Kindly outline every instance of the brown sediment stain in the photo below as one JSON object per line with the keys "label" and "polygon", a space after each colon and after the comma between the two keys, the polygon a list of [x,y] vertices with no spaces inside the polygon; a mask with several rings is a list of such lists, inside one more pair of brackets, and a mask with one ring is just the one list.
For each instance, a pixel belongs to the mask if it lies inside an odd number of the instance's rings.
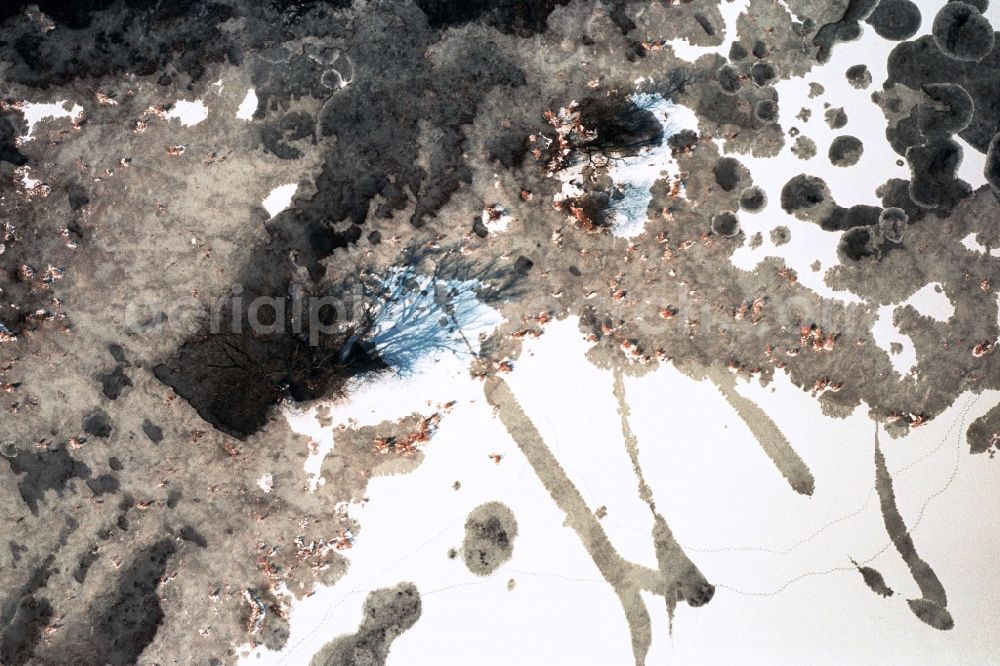
{"label": "brown sediment stain", "polygon": [[575,531],[605,580],[611,585],[621,602],[629,628],[635,663],[640,666],[644,663],[652,641],[650,617],[639,592],[647,591],[664,597],[671,612],[678,599],[683,598],[694,606],[701,605],[710,599],[715,590],[683,554],[662,517],[657,520],[652,534],[659,562],[659,570],[626,561],[616,550],[601,525],[544,441],[537,429],[522,408],[506,382],[494,377],[487,380],[484,391],[489,404],[496,409],[503,424],[559,508],[566,513],[567,524]]}
{"label": "brown sediment stain", "polygon": [[806,495],[812,495],[815,489],[815,480],[808,467],[770,417],[753,401],[742,396],[735,390],[735,378],[717,368],[712,368],[706,374],[749,428],[761,447],[796,492]]}
{"label": "brown sediment stain", "polygon": [[934,571],[917,553],[915,545],[904,520],[897,507],[892,478],[887,468],[885,460],[878,441],[878,426],[876,426],[875,445],[876,487],[887,532],[892,542],[908,567],[923,596],[919,599],[908,600],[908,604],[912,612],[923,622],[939,630],[950,630],[954,625],[953,619],[947,609],[947,596],[944,588]]}
{"label": "brown sediment stain", "polygon": [[355,633],[341,636],[325,646],[310,662],[311,666],[339,666],[347,664],[357,664],[384,665],[389,655],[392,643],[397,637],[411,628],[420,618],[422,611],[421,597],[414,583],[404,582],[393,587],[377,589],[369,593],[365,601],[360,625]]}
{"label": "brown sediment stain", "polygon": [[709,602],[714,595],[715,588],[705,578],[680,547],[663,516],[657,511],[650,487],[646,483],[639,459],[638,441],[629,424],[630,410],[625,392],[623,371],[618,366],[614,371],[614,385],[613,392],[617,400],[623,437],[638,484],[639,497],[648,505],[654,519],[652,534],[654,549],[661,574],[665,580],[672,581],[666,599],[667,610],[672,623],[673,613],[678,601],[682,599],[692,606],[697,607]]}

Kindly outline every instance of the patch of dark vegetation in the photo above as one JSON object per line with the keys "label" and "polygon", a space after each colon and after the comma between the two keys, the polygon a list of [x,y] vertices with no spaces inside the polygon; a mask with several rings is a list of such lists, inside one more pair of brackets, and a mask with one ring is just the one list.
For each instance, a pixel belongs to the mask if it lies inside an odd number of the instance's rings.
{"label": "patch of dark vegetation", "polygon": [[116,494],[120,488],[120,482],[116,476],[109,474],[103,474],[95,478],[85,480],[87,486],[95,496],[107,494]]}
{"label": "patch of dark vegetation", "polygon": [[748,212],[753,213],[759,212],[765,208],[767,204],[767,196],[765,191],[760,186],[752,185],[740,191],[739,198],[739,204],[740,208]]}
{"label": "patch of dark vegetation", "polygon": [[69,206],[72,211],[76,211],[89,203],[90,199],[87,190],[80,183],[74,182],[68,184],[66,188]]}
{"label": "patch of dark vegetation", "polygon": [[957,177],[957,171],[962,159],[962,147],[952,139],[937,139],[923,145],[909,147],[906,152],[906,158],[911,170],[911,178],[909,189],[911,199],[918,205],[926,208],[951,210],[959,200],[972,196],[972,189],[970,185]]}
{"label": "patch of dark vegetation", "polygon": [[303,154],[301,150],[290,143],[300,141],[307,138],[314,139],[315,119],[307,113],[301,112],[290,112],[285,114],[276,122],[266,122],[261,129],[261,141],[265,149],[280,159],[289,160],[299,159]]}
{"label": "patch of dark vegetation", "polygon": [[99,557],[99,548],[95,545],[78,557],[76,568],[75,566],[72,575],[75,581],[80,584],[83,584],[91,567]]}
{"label": "patch of dark vegetation", "polygon": [[858,64],[850,67],[846,71],[846,76],[848,81],[852,87],[860,89],[866,89],[872,84],[872,76],[866,65],[862,64]]}
{"label": "patch of dark vegetation", "polygon": [[957,60],[944,54],[931,36],[925,35],[913,41],[903,42],[897,45],[890,54],[887,62],[888,76],[885,84],[887,88],[898,82],[914,90],[921,90],[926,84],[939,83],[955,84],[964,89],[972,99],[974,111],[972,121],[957,134],[978,151],[985,153],[990,142],[1000,125],[1000,86],[996,85],[995,72],[1000,71],[1000,48],[994,48],[979,62]]}
{"label": "patch of dark vegetation", "polygon": [[373,666],[385,666],[394,639],[412,627],[421,615],[422,605],[418,589],[411,583],[401,583],[393,588],[382,588],[369,593],[364,605],[361,623],[356,633],[340,637],[323,648],[311,661],[311,666],[343,666],[349,664],[363,664]]}
{"label": "patch of dark vegetation", "polygon": [[856,262],[866,258],[879,256],[879,251],[875,244],[875,239],[870,227],[864,226],[849,229],[842,236],[837,250],[845,257],[850,260]]}
{"label": "patch of dark vegetation", "polygon": [[849,167],[855,165],[860,159],[863,153],[863,145],[861,141],[855,137],[848,135],[844,135],[833,138],[828,153],[829,160],[834,166],[843,167]]}
{"label": "patch of dark vegetation", "polygon": [[908,216],[904,209],[893,207],[883,209],[879,216],[878,225],[879,232],[884,239],[892,243],[898,244],[902,242],[904,237],[905,231],[908,225]]}
{"label": "patch of dark vegetation", "polygon": [[895,152],[901,156],[905,156],[907,150],[912,146],[919,145],[925,141],[919,130],[917,118],[917,110],[913,109],[909,115],[897,121],[894,127],[891,125],[887,126],[885,134],[888,142]]}
{"label": "patch of dark vegetation", "polygon": [[733,190],[739,186],[742,180],[742,172],[746,170],[744,166],[736,159],[732,157],[723,157],[718,160],[713,168],[713,172],[716,182],[724,191],[728,192]]}
{"label": "patch of dark vegetation", "polygon": [[738,70],[732,65],[727,63],[718,68],[716,72],[716,78],[723,92],[727,94],[736,94],[742,87],[742,79]]}
{"label": "patch of dark vegetation", "polygon": [[778,104],[775,100],[769,99],[758,100],[754,108],[754,114],[757,119],[764,123],[772,124],[778,122],[779,118],[779,109]]}
{"label": "patch of dark vegetation", "polygon": [[795,215],[800,212],[812,210],[829,201],[830,197],[826,183],[819,177],[803,174],[799,174],[788,181],[782,188],[780,205],[785,212]]}
{"label": "patch of dark vegetation", "polygon": [[697,11],[694,15],[695,20],[708,36],[713,36],[717,33],[716,29],[707,16]]}
{"label": "patch of dark vegetation", "polygon": [[52,619],[53,609],[47,599],[29,594],[22,597],[17,604],[13,615],[0,630],[0,663],[9,666],[19,666],[30,663],[37,647],[43,637],[43,631]]}
{"label": "patch of dark vegetation", "polygon": [[130,565],[122,569],[115,589],[93,606],[87,615],[86,635],[81,635],[69,644],[63,643],[64,654],[72,663],[123,666],[136,663],[144,650],[153,640],[164,617],[157,588],[166,571],[167,562],[176,549],[171,539],[163,539],[137,552]]}
{"label": "patch of dark vegetation", "polygon": [[840,129],[847,125],[848,119],[843,107],[838,107],[836,108],[831,108],[826,110],[824,115],[827,125],[832,129]]}
{"label": "patch of dark vegetation", "polygon": [[145,435],[155,444],[160,443],[163,439],[163,432],[162,428],[154,424],[148,419],[144,419],[141,427]]}
{"label": "patch of dark vegetation", "polygon": [[989,6],[989,0],[948,0],[948,2],[962,2],[976,8],[980,13],[984,15]]}
{"label": "patch of dark vegetation", "polygon": [[[77,78],[94,78],[128,72],[147,77],[171,67],[186,74],[193,82],[203,77],[207,64],[222,62],[238,53],[238,44],[232,35],[221,29],[219,24],[236,16],[234,8],[228,4],[197,0],[118,2],[107,0],[85,0],[78,2],[63,0],[44,0],[36,3],[58,26],[58,32],[39,35],[37,26],[23,16],[6,23],[14,48],[6,50],[12,66],[4,73],[9,80],[33,86],[63,85]],[[25,3],[16,0],[3,3],[0,19],[13,19]],[[186,48],[175,48],[182,43]]]}
{"label": "patch of dark vegetation", "polygon": [[473,22],[478,22],[494,28],[503,33],[525,37],[544,32],[547,27],[548,17],[556,7],[568,4],[570,0],[415,0],[416,4],[423,10],[431,27],[438,29],[459,26]]}
{"label": "patch of dark vegetation", "polygon": [[817,48],[816,57],[819,63],[826,63],[829,59],[835,43],[852,41],[859,38],[862,32],[860,22],[868,17],[878,5],[879,0],[850,0],[842,17],[838,21],[823,25],[817,32],[813,39],[813,43]]}
{"label": "patch of dark vegetation", "polygon": [[887,40],[900,41],[911,38],[916,33],[921,24],[921,14],[917,5],[910,0],[880,0],[878,5],[866,20],[874,29],[877,34]]}
{"label": "patch of dark vegetation", "polygon": [[182,540],[192,543],[201,548],[208,548],[208,541],[196,528],[186,525],[179,530],[178,535]]}
{"label": "patch of dark vegetation", "polygon": [[935,17],[932,27],[932,37],[943,53],[952,58],[961,61],[978,62],[984,59],[993,49],[995,40],[993,27],[977,8],[964,2],[948,2],[942,6]]}
{"label": "patch of dark vegetation", "polygon": [[698,135],[695,131],[688,129],[683,129],[671,135],[668,140],[668,144],[674,157],[691,150],[697,145],[699,139]]}
{"label": "patch of dark vegetation", "polygon": [[717,235],[726,238],[733,238],[739,235],[740,231],[740,225],[737,215],[731,211],[723,211],[713,216],[711,220],[711,231]]}
{"label": "patch of dark vegetation", "polygon": [[774,63],[767,61],[759,61],[750,66],[749,72],[749,76],[756,86],[763,87],[770,85],[777,81],[779,74],[777,67]]}
{"label": "patch of dark vegetation", "polygon": [[82,424],[84,432],[95,437],[103,438],[107,438],[111,435],[112,429],[112,425],[109,415],[98,407],[84,417]]}
{"label": "patch of dark vegetation", "polygon": [[962,131],[971,124],[975,110],[972,98],[961,86],[951,83],[933,83],[922,86],[922,90],[934,103],[920,103],[916,108],[918,128],[922,135],[928,139],[945,138]]}
{"label": "patch of dark vegetation", "polygon": [[20,153],[15,142],[16,137],[20,134],[8,114],[0,114],[0,161],[7,162],[15,166],[22,166],[27,163],[27,157]]}
{"label": "patch of dark vegetation", "polygon": [[95,378],[101,383],[102,389],[102,393],[111,400],[116,400],[123,392],[127,388],[133,386],[133,382],[125,373],[122,365],[118,365],[111,371],[99,374]]}
{"label": "patch of dark vegetation", "polygon": [[70,456],[64,443],[55,448],[38,450],[19,450],[15,457],[6,457],[11,470],[15,475],[24,475],[18,481],[18,488],[21,497],[34,515],[38,515],[38,504],[47,490],[54,490],[60,497],[72,479],[88,479],[91,473],[90,468],[84,463]]}
{"label": "patch of dark vegetation", "polygon": [[499,502],[489,502],[476,507],[469,515],[465,524],[465,538],[463,544],[463,554],[465,563],[471,572],[479,576],[491,575],[496,569],[510,558],[513,552],[513,543],[517,533],[517,524],[513,514],[507,506]]}
{"label": "patch of dark vegetation", "polygon": [[927,210],[914,203],[909,195],[909,181],[900,179],[891,179],[876,189],[876,195],[880,197],[883,208],[897,208],[903,210],[910,225],[927,215]]}

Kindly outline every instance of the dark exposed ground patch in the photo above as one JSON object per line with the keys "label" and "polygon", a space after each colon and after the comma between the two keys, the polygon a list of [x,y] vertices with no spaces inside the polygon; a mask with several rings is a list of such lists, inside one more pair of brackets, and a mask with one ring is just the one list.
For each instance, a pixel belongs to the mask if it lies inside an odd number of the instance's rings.
{"label": "dark exposed ground patch", "polygon": [[876,240],[871,227],[862,226],[845,231],[838,246],[838,252],[843,256],[852,261],[860,261],[866,258],[880,255]]}
{"label": "dark exposed ground patch", "polygon": [[776,123],[779,119],[779,108],[776,100],[765,99],[757,102],[754,109],[755,117],[762,122],[769,123]]}
{"label": "dark exposed ground patch", "polygon": [[106,438],[110,436],[112,431],[112,424],[109,416],[104,410],[97,408],[85,416],[82,423],[82,427],[84,432],[95,437]]}
{"label": "dark exposed ground patch", "polygon": [[[326,275],[321,261],[338,249],[358,242],[373,199],[382,200],[377,215],[387,219],[414,204],[409,220],[421,227],[472,175],[463,163],[464,127],[475,119],[478,99],[496,86],[520,86],[525,78],[489,43],[465,42],[462,56],[437,63],[425,57],[427,49],[440,36],[424,27],[424,13],[412,4],[381,5],[347,33],[338,18],[314,12],[288,28],[301,37],[331,31],[347,40],[354,68],[353,83],[336,94],[335,103],[324,105],[317,122],[320,136],[337,138],[325,155],[324,167],[315,179],[317,192],[311,199],[297,199],[295,207],[276,216],[265,225],[272,242],[257,247],[238,276],[246,303],[256,297],[287,297],[289,284],[298,281],[295,265],[287,259],[293,253],[314,282]],[[274,334],[252,335],[249,329],[194,336],[154,370],[157,377],[180,394],[213,426],[235,437],[245,438],[265,425],[269,408],[283,399],[306,400],[336,393],[347,378],[381,366],[358,346],[346,347],[350,339],[364,336],[365,330],[343,330],[321,336],[318,344],[308,344],[309,330],[297,336],[287,311],[285,324]],[[289,81],[296,59],[313,62],[305,55],[257,62],[254,79],[262,110],[287,104],[296,89]],[[479,17],[509,19],[513,30],[535,23],[517,23],[520,11],[542,8],[542,4],[506,3],[492,10],[493,4],[460,5],[455,3],[426,3],[433,16],[449,17],[452,25]],[[427,169],[419,164],[421,122],[436,128],[440,136]],[[303,92],[319,97],[317,77],[322,73],[306,63],[300,77]],[[377,133],[369,130],[373,122],[381,128]]]}
{"label": "dark exposed ground patch", "polygon": [[880,0],[878,5],[866,20],[874,29],[879,36],[892,41],[900,41],[912,37],[917,31],[921,24],[921,14],[917,5],[910,0]]}
{"label": "dark exposed ground patch", "polygon": [[733,238],[740,234],[740,225],[737,215],[731,211],[723,211],[713,216],[711,220],[711,229],[714,234],[727,238]]}
{"label": "dark exposed ground patch", "polygon": [[543,32],[546,28],[548,17],[556,7],[568,4],[570,0],[415,0],[417,5],[427,14],[429,24],[433,27],[438,28],[457,26],[471,22],[481,22],[505,33],[526,36]]}
{"label": "dark exposed ground patch", "polygon": [[961,145],[951,139],[935,139],[923,145],[912,146],[906,150],[906,159],[911,169],[911,178],[909,189],[911,199],[921,207],[949,209],[953,208],[960,199],[969,197],[973,192],[970,185],[956,176],[963,152]]}
{"label": "dark exposed ground patch", "polygon": [[996,450],[1000,449],[1000,404],[992,408],[985,414],[974,421],[967,430],[966,437],[971,453],[981,453],[988,452],[992,455]]}
{"label": "dark exposed ground patch", "polygon": [[746,171],[745,167],[736,159],[732,157],[722,157],[714,166],[713,171],[716,182],[723,190],[728,192],[733,190],[739,186],[743,177],[742,172]]}
{"label": "dark exposed ground patch", "polygon": [[228,435],[243,439],[260,429],[267,421],[270,408],[287,397],[302,401],[336,393],[346,379],[358,373],[382,367],[356,344],[350,353],[342,354],[341,348],[354,333],[348,332],[326,337],[323,345],[314,346],[287,330],[268,335],[238,334],[227,332],[192,339],[186,343],[166,362],[153,368],[156,377],[172,388],[195,408],[203,419]]}
{"label": "dark exposed ground patch", "polygon": [[109,474],[103,474],[95,478],[85,480],[87,486],[95,496],[107,494],[116,494],[120,488],[120,482],[116,476]]}
{"label": "dark exposed ground patch", "polygon": [[739,204],[740,208],[748,212],[755,213],[764,209],[767,204],[767,196],[765,191],[761,187],[754,185],[745,188],[740,192],[739,199]]}
{"label": "dark exposed ground patch", "polygon": [[579,108],[582,124],[596,134],[593,138],[580,144],[577,149],[585,153],[602,153],[608,155],[630,156],[638,154],[642,149],[660,145],[663,138],[663,128],[651,111],[641,107],[626,96],[615,95],[603,97],[589,97],[581,101]]}
{"label": "dark exposed ground patch", "polygon": [[727,94],[736,94],[742,86],[742,81],[739,71],[733,65],[726,63],[721,66],[716,72],[716,77],[722,91]]}
{"label": "dark exposed ground patch", "polygon": [[957,60],[973,62],[980,62],[994,47],[994,31],[989,21],[975,7],[964,2],[948,2],[941,7],[934,19],[932,26],[932,37],[943,53]]}
{"label": "dark exposed ground patch", "polygon": [[995,195],[1000,199],[1000,132],[992,138],[988,148],[986,161],[984,168],[984,176],[986,180],[992,188]]}
{"label": "dark exposed ground patch", "polygon": [[847,69],[845,74],[850,85],[855,88],[862,89],[868,88],[872,82],[872,76],[866,65],[861,64],[851,66]]}
{"label": "dark exposed ground patch", "polygon": [[827,124],[831,129],[840,129],[847,125],[848,119],[843,107],[841,107],[826,109],[824,116]]}
{"label": "dark exposed ground patch", "polygon": [[838,21],[826,24],[819,29],[814,37],[813,42],[817,49],[816,57],[819,62],[824,63],[828,61],[834,45],[839,42],[852,41],[861,36],[860,22],[869,16],[878,4],[880,0],[850,0],[844,14]]}
{"label": "dark exposed ground patch", "polygon": [[796,137],[791,149],[793,155],[802,160],[809,160],[816,156],[817,151],[817,147],[814,141],[810,138],[804,135],[800,135]]}
{"label": "dark exposed ground patch", "polygon": [[909,219],[907,214],[903,209],[895,207],[890,207],[882,210],[879,215],[878,226],[879,232],[885,240],[894,243],[902,243]]}
{"label": "dark exposed ground patch", "polygon": [[148,419],[144,419],[141,426],[144,433],[154,444],[160,443],[163,439],[163,432],[162,428],[154,424]]}
{"label": "dark exposed ground patch", "polygon": [[75,581],[80,584],[84,583],[91,566],[96,562],[99,557],[99,548],[95,545],[79,556],[76,567],[74,569],[72,575]]}
{"label": "dark exposed ground patch", "polygon": [[124,369],[120,364],[111,371],[97,375],[96,379],[100,382],[102,389],[102,393],[111,400],[117,399],[127,387],[133,387],[133,383],[129,376],[125,374]]}
{"label": "dark exposed ground patch", "polygon": [[847,135],[843,135],[835,138],[831,143],[828,153],[828,157],[830,161],[834,166],[843,167],[849,167],[855,165],[860,159],[863,153],[863,145],[861,141],[855,137]]}
{"label": "dark exposed ground patch", "polygon": [[974,104],[974,113],[972,121],[967,128],[959,132],[959,136],[980,152],[985,152],[990,141],[1000,126],[1000,86],[996,85],[994,72],[1000,71],[1000,49],[995,48],[980,62],[959,61],[949,57],[940,50],[932,36],[926,35],[913,41],[903,42],[896,46],[890,54],[887,65],[888,75],[885,86],[900,83],[914,90],[920,90],[923,85],[930,83],[950,83],[960,85],[971,97]]}
{"label": "dark exposed ground patch", "polygon": [[922,90],[934,103],[921,103],[916,107],[918,128],[922,135],[930,139],[946,137],[960,132],[969,126],[972,121],[974,113],[974,105],[971,96],[960,85],[949,83],[937,83],[922,85]]}
{"label": "dark exposed ground patch", "polygon": [[824,180],[818,177],[804,174],[800,174],[789,180],[783,187],[781,193],[781,206],[784,211],[792,214],[801,219],[808,219],[808,212],[815,210],[822,205],[831,201],[829,190]]}
{"label": "dark exposed ground patch", "polygon": [[83,480],[89,478],[91,473],[89,467],[69,454],[64,443],[53,449],[35,450],[20,450],[14,458],[7,458],[11,471],[16,475],[24,475],[18,481],[18,487],[22,500],[26,503],[33,514],[38,515],[38,504],[47,490],[53,490],[61,496],[69,483],[75,478]]}
{"label": "dark exposed ground patch", "polygon": [[767,86],[772,84],[778,79],[779,75],[778,69],[775,64],[767,61],[759,61],[750,66],[749,73],[750,77],[756,86],[761,87]]}
{"label": "dark exposed ground patch", "polygon": [[393,641],[416,623],[422,613],[422,605],[418,589],[411,583],[401,583],[393,588],[382,588],[369,593],[365,601],[361,623],[356,633],[342,636],[323,648],[310,662],[311,666],[344,666],[351,664],[370,666],[380,666],[385,664]]}
{"label": "dark exposed ground patch", "polygon": [[53,610],[48,600],[42,597],[27,595],[20,599],[13,616],[0,631],[0,663],[10,666],[17,666],[30,663],[36,647],[42,638],[44,628],[48,625],[53,614]]}
{"label": "dark exposed ground patch", "polygon": [[121,570],[115,589],[89,610],[91,635],[66,636],[61,645],[61,652],[73,663],[88,665],[107,664],[119,666],[136,663],[143,651],[152,641],[164,617],[157,591],[161,578],[165,573],[168,560],[175,550],[172,540],[163,539],[137,552],[130,564]]}
{"label": "dark exposed ground patch", "polygon": [[497,502],[488,502],[477,507],[470,512],[465,524],[465,537],[462,550],[465,563],[471,572],[479,576],[488,576],[512,556],[514,541],[517,535],[517,524],[513,513],[504,504]]}
{"label": "dark exposed ground patch", "polygon": [[771,230],[770,234],[771,242],[776,246],[786,245],[791,239],[791,231],[786,225],[780,225]]}

